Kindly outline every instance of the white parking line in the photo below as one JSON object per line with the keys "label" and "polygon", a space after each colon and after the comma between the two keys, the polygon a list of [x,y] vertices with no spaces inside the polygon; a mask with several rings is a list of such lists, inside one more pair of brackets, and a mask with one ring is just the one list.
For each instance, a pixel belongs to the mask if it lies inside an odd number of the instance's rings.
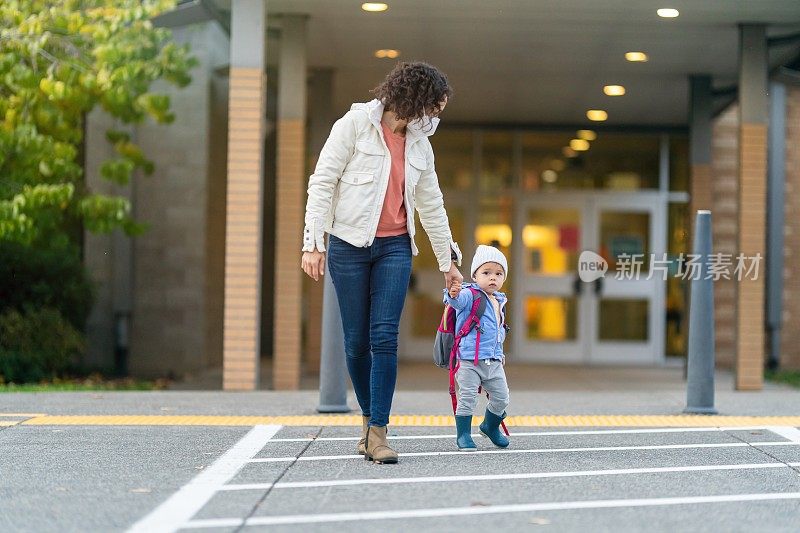
{"label": "white parking line", "polygon": [[486,506],[476,506],[403,510],[372,512],[358,512],[251,517],[245,521],[237,518],[202,520],[196,520],[186,523],[183,527],[194,528],[252,526],[383,520],[388,519],[432,518],[436,517],[548,511],[586,509],[627,508],[754,501],[793,500],[800,500],[800,491],[787,493],[746,494],[688,497],[675,497],[636,499],[598,500],[555,502]]}
{"label": "white parking line", "polygon": [[771,426],[766,428],[772,432],[777,434],[791,441],[796,443],[800,443],[800,429],[794,427],[784,426]]}
{"label": "white parking line", "polygon": [[[597,435],[632,434],[686,433],[767,430],[780,434],[779,430],[785,429],[798,431],[799,436],[800,431],[790,426],[733,426],[731,427],[702,427],[668,428],[625,429],[595,430],[555,431],[525,432],[513,432],[512,436],[574,436]],[[317,441],[358,441],[360,436],[349,436],[347,437],[321,437],[287,438],[271,439],[268,443],[302,442]],[[454,439],[456,434],[434,434],[430,435],[389,435],[390,440],[442,439]],[[473,434],[473,436],[480,436],[480,434]]]}
{"label": "white parking line", "polygon": [[264,483],[246,484],[231,484],[223,486],[218,490],[225,491],[283,489],[335,487],[340,486],[425,483],[510,480],[605,476],[679,472],[716,471],[724,471],[787,468],[791,466],[800,466],[800,462],[786,464],[779,462],[768,463],[684,466],[619,469],[608,469],[581,471],[544,472],[530,473],[477,475],[388,478],[377,478],[295,482]]}
{"label": "white parking line", "polygon": [[[727,443],[706,443],[630,446],[589,447],[529,449],[503,449],[481,450],[472,452],[450,451],[428,452],[416,452],[400,453],[401,458],[456,455],[465,457],[486,454],[522,454],[615,451],[650,450],[717,448],[728,448],[758,446],[800,446],[800,442],[773,441],[748,443],[739,441]],[[363,455],[326,455],[322,456],[281,457],[253,458],[248,461],[252,463],[256,463],[320,461],[360,459],[364,459]]]}
{"label": "white parking line", "polygon": [[170,533],[182,528],[213,496],[218,490],[234,477],[239,470],[256,454],[263,448],[264,444],[278,432],[282,426],[274,425],[260,425],[254,427],[228,451],[149,514],[133,525],[127,532],[132,533]]}

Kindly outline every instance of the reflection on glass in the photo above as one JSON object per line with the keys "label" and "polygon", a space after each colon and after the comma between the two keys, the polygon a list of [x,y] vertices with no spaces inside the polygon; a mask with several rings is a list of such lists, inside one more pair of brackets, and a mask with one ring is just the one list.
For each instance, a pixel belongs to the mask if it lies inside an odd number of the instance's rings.
{"label": "reflection on glass", "polygon": [[[657,189],[659,185],[659,137],[654,135],[607,133],[596,133],[593,140],[584,130],[573,132],[531,132],[522,134],[522,186],[525,190],[610,189],[620,190]],[[580,139],[582,145],[588,142],[588,150],[580,151],[571,148]]]}
{"label": "reflection on glass", "polygon": [[524,228],[522,237],[524,245],[525,266],[528,273],[541,275],[562,275],[576,271],[580,252],[580,211],[573,209],[535,209],[528,212],[527,222]]}
{"label": "reflection on glass", "polygon": [[648,341],[649,305],[648,300],[601,299],[599,307],[599,322],[598,341]]}
{"label": "reflection on glass", "polygon": [[557,342],[566,341],[574,341],[577,337],[577,300],[573,297],[549,296],[527,296],[525,303],[526,332],[528,340]]}
{"label": "reflection on glass", "polygon": [[482,144],[480,186],[481,190],[490,193],[494,191],[500,191],[510,189],[514,185],[513,156],[513,134],[509,132],[484,132],[482,136]]}
{"label": "reflection on glass", "polygon": [[413,337],[432,338],[436,331],[437,324],[441,321],[444,308],[442,301],[442,295],[439,293],[430,294],[422,293],[410,293],[408,303],[412,312],[412,330],[411,334]]}
{"label": "reflection on glass", "polygon": [[634,255],[640,255],[635,260],[642,263],[638,271],[644,273],[649,271],[650,263],[649,235],[650,231],[650,215],[646,213],[614,212],[603,211],[600,218],[600,242],[601,246],[599,253],[609,263],[609,272],[615,272],[623,268],[620,262],[620,256],[627,254],[628,258],[623,260],[628,264],[624,267],[630,273]]}
{"label": "reflection on glass", "polygon": [[690,167],[689,160],[689,151],[688,138],[684,136],[676,137],[670,137],[669,148],[670,159],[669,166],[669,190],[688,192]]}
{"label": "reflection on glass", "polygon": [[435,166],[441,190],[466,190],[470,188],[473,171],[473,155],[474,151],[473,132],[469,130],[450,130],[439,128],[436,133],[430,139],[435,153]]}
{"label": "reflection on glass", "polygon": [[[413,258],[412,264],[413,270],[422,269],[427,269],[437,271],[439,270],[438,263],[432,249],[431,243],[420,222],[417,216],[415,220],[415,242],[420,254]],[[464,213],[463,208],[447,207],[447,213],[453,238],[463,250],[465,246]]]}
{"label": "reflection on glass", "polygon": [[[686,355],[688,335],[688,322],[686,314],[688,299],[688,281],[676,276],[672,273],[667,279],[666,296],[666,336],[665,349],[667,355]],[[689,204],[671,203],[669,207],[668,224],[668,251],[671,257],[678,257],[682,253],[688,253],[688,232]]]}

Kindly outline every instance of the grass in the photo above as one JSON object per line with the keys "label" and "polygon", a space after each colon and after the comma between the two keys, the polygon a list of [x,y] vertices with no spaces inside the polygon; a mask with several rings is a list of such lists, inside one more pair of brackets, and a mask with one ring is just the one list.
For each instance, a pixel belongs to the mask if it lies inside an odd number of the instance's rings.
{"label": "grass", "polygon": [[47,382],[18,384],[12,383],[0,383],[0,393],[7,392],[50,392],[73,391],[136,391],[159,390],[165,389],[168,384],[167,380],[146,381],[129,378],[115,379],[106,379],[98,375],[93,375],[86,378],[74,379],[55,379]]}
{"label": "grass", "polygon": [[785,370],[773,371],[767,370],[765,374],[765,378],[771,381],[786,384],[800,389],[800,371],[792,370]]}

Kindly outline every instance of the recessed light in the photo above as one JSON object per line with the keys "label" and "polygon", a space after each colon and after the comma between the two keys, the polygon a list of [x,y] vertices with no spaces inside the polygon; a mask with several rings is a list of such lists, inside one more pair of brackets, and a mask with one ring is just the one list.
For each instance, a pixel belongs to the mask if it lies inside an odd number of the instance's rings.
{"label": "recessed light", "polygon": [[586,114],[589,120],[596,121],[603,121],[607,120],[608,116],[606,111],[602,110],[588,110]]}
{"label": "recessed light", "polygon": [[571,149],[576,151],[576,152],[589,150],[590,145],[588,141],[583,139],[572,139],[569,145]]}
{"label": "recessed light", "polygon": [[578,130],[576,133],[579,139],[590,141],[594,141],[597,137],[597,133],[592,130]]}
{"label": "recessed light", "polygon": [[384,3],[363,3],[361,6],[362,10],[369,12],[382,12],[388,10],[388,4]]}
{"label": "recessed light", "polygon": [[609,96],[623,96],[626,92],[624,86],[618,85],[608,85],[603,88],[605,94]]}
{"label": "recessed light", "polygon": [[625,55],[626,60],[633,62],[647,62],[648,58],[647,54],[643,52],[627,52]]}
{"label": "recessed light", "polygon": [[677,9],[667,8],[657,9],[658,16],[665,18],[674,18],[678,17],[680,13]]}
{"label": "recessed light", "polygon": [[572,158],[577,156],[578,155],[576,151],[574,150],[569,146],[566,146],[562,148],[562,153],[565,157]]}
{"label": "recessed light", "polygon": [[383,58],[394,59],[399,57],[400,53],[398,50],[390,49],[381,49],[375,51],[374,56],[378,58]]}

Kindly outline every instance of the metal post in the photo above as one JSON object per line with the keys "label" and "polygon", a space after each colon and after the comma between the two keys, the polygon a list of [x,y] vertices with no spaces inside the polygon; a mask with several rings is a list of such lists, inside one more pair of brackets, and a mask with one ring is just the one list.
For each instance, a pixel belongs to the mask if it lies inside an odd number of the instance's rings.
{"label": "metal post", "polygon": [[715,337],[714,318],[714,303],[713,280],[707,278],[712,250],[711,225],[711,212],[707,210],[699,210],[696,217],[693,253],[695,257],[700,257],[701,268],[698,276],[692,276],[689,313],[687,405],[683,412],[697,414],[717,414],[714,404]]}
{"label": "metal post", "polygon": [[347,382],[348,378],[344,348],[343,329],[336,294],[328,267],[323,278],[324,287],[323,292],[322,329],[320,371],[320,401],[317,411],[321,413],[345,413],[351,410],[347,404]]}
{"label": "metal post", "polygon": [[780,363],[784,256],[784,211],[786,139],[785,135],[786,125],[786,88],[784,84],[775,82],[770,85],[770,114],[768,144],[767,248],[767,303],[766,314],[767,330],[769,334],[769,348],[768,367],[773,370],[778,368]]}

